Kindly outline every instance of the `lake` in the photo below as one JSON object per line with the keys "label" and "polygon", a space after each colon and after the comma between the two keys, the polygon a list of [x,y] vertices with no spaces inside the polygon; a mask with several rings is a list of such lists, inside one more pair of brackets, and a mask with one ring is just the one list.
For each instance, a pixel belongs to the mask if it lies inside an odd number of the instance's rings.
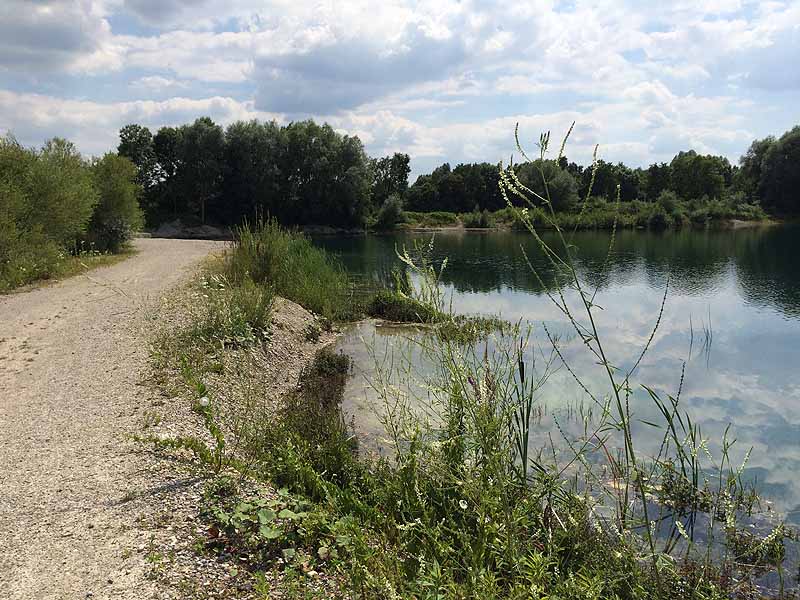
{"label": "lake", "polygon": [[[649,350],[636,373],[634,383],[648,385],[663,396],[677,394],[685,364],[681,403],[709,439],[711,450],[717,449],[728,424],[737,441],[731,456],[740,461],[753,448],[744,475],[792,524],[800,523],[800,342],[800,227],[789,225],[721,231],[618,232],[613,253],[606,264],[610,232],[578,232],[574,237],[581,279],[597,291],[598,327],[612,364],[627,369],[635,363],[657,320],[668,280],[669,287],[660,324]],[[570,338],[567,320],[546,295],[554,276],[549,263],[529,234],[499,231],[479,232],[437,232],[432,252],[436,260],[449,259],[441,280],[455,312],[497,316],[533,325],[529,353],[544,356],[549,345],[543,326],[560,338],[563,358],[591,389],[601,395],[609,388],[604,375],[574,335]],[[359,433],[380,445],[380,424],[371,407],[375,397],[367,381],[375,369],[374,356],[404,349],[405,338],[423,334],[406,329],[385,328],[368,321],[347,330],[338,347],[355,358],[355,375],[349,383],[343,407]],[[315,238],[315,242],[338,255],[351,273],[364,279],[378,278],[398,262],[395,249],[411,245],[415,239],[430,240],[431,233],[398,233],[386,235]],[[537,439],[543,448],[558,426],[571,436],[578,436],[583,428],[577,415],[587,408],[587,397],[567,370],[558,366],[538,398]],[[640,386],[633,400],[634,419],[655,419],[656,409]],[[638,447],[653,451],[654,437],[643,424],[635,429]],[[532,273],[525,255],[540,275],[542,282]]]}

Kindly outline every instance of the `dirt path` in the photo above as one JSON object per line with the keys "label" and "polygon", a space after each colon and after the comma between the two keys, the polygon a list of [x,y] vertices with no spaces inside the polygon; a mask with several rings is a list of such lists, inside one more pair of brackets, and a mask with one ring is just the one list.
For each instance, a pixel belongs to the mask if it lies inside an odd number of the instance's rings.
{"label": "dirt path", "polygon": [[159,485],[143,464],[143,456],[134,453],[126,434],[135,432],[150,391],[140,383],[146,371],[148,357],[144,334],[151,303],[180,281],[209,252],[222,246],[217,242],[145,239],[135,241],[140,254],[116,265],[71,278],[55,285],[0,298],[0,598],[22,599],[123,598],[157,598],[157,592],[147,577],[142,543],[146,543],[126,499]]}

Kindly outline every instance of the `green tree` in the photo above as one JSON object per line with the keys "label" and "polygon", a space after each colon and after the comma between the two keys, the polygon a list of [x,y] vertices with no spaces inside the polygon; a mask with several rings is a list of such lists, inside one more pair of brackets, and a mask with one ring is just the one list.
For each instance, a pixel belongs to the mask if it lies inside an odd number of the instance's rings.
{"label": "green tree", "polygon": [[371,159],[370,162],[374,178],[372,186],[372,201],[374,206],[381,207],[387,198],[394,193],[403,198],[408,188],[408,178],[410,171],[410,159],[409,154],[395,153],[391,156],[387,156],[377,159]]}
{"label": "green tree", "polygon": [[118,154],[131,160],[137,169],[137,183],[145,190],[150,189],[158,181],[157,164],[154,148],[153,136],[148,128],[137,124],[129,124],[121,128],[119,134],[120,141],[117,150]]}
{"label": "green tree", "polygon": [[800,213],[800,160],[800,125],[784,134],[767,148],[762,161],[759,187],[762,197],[762,203],[765,207],[778,213],[795,215]]}
{"label": "green tree", "polygon": [[222,128],[207,117],[200,117],[191,125],[184,125],[180,130],[179,161],[178,177],[180,184],[180,190],[189,206],[201,220],[202,224],[206,222],[207,211],[209,207],[213,208],[214,200],[218,197],[222,177],[224,149],[224,134]]}
{"label": "green tree", "polygon": [[282,189],[282,173],[279,167],[280,157],[284,143],[281,129],[275,122],[261,123],[254,120],[247,122],[240,121],[228,126],[225,135],[225,148],[222,191],[223,205],[222,210],[225,219],[231,223],[239,222],[243,216],[252,217],[259,215],[276,214],[276,207],[280,200]]}
{"label": "green tree", "polygon": [[101,158],[94,161],[92,165],[92,172],[94,184],[99,196],[99,201],[94,210],[89,227],[89,239],[94,242],[97,248],[104,251],[118,252],[130,238],[132,233],[143,225],[143,216],[138,201],[142,189],[137,181],[137,167],[126,157],[112,153],[108,153]]}
{"label": "green tree", "polygon": [[[523,163],[516,167],[517,176],[524,185],[546,199],[548,193],[554,210],[563,211],[571,209],[579,200],[577,183],[572,175],[567,171],[558,166],[557,161],[537,159],[535,161]],[[545,180],[547,184],[545,189]]]}
{"label": "green tree", "polygon": [[85,162],[72,143],[59,137],[47,141],[31,165],[31,169],[22,183],[27,202],[26,219],[28,228],[38,225],[45,229],[48,236],[64,247],[74,244],[85,231],[98,200],[89,165]]}
{"label": "green tree", "polygon": [[670,185],[670,177],[671,173],[670,166],[663,162],[659,164],[655,163],[650,165],[646,172],[646,177],[645,192],[647,200],[652,202],[657,200],[663,191],[668,190]]}
{"label": "green tree", "polygon": [[686,152],[680,152],[673,159],[670,165],[671,172],[670,187],[680,197],[688,200],[706,198],[716,199],[720,198],[728,185],[732,182],[733,171],[729,161],[724,157],[708,155],[699,155],[693,150]]}
{"label": "green tree", "polygon": [[760,201],[761,195],[760,184],[761,186],[763,163],[764,159],[771,147],[775,145],[777,140],[772,136],[759,140],[754,140],[751,144],[747,151],[740,159],[740,167],[735,178],[735,185],[738,190],[744,192],[749,201]]}
{"label": "green tree", "polygon": [[147,215],[147,220],[154,223],[169,214],[174,218],[178,213],[186,208],[186,203],[180,192],[179,180],[177,176],[181,166],[181,130],[173,127],[161,127],[153,138],[153,148],[156,164],[157,184],[145,193],[147,198],[144,204]]}

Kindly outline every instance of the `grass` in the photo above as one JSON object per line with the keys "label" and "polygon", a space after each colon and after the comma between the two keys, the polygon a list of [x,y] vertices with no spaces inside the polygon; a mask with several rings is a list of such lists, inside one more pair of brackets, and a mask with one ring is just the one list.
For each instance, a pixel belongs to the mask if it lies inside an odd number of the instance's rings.
{"label": "grass", "polygon": [[10,293],[21,288],[25,288],[30,285],[43,285],[88,272],[96,268],[116,264],[134,255],[135,251],[130,248],[125,248],[121,253],[115,254],[90,251],[82,251],[74,255],[59,251],[40,250],[28,252],[23,252],[12,260],[0,266],[0,294]]}
{"label": "grass", "polygon": [[234,245],[227,257],[223,268],[225,274],[235,285],[250,279],[256,284],[270,286],[277,295],[295,301],[311,311],[330,319],[345,320],[351,317],[352,289],[344,269],[336,259],[313,245],[303,234],[282,229],[274,220],[258,221],[254,226],[246,224],[236,230]]}
{"label": "grass", "polygon": [[405,228],[432,228],[451,227],[458,226],[460,223],[457,214],[443,211],[424,212],[402,211],[401,220],[398,227]]}

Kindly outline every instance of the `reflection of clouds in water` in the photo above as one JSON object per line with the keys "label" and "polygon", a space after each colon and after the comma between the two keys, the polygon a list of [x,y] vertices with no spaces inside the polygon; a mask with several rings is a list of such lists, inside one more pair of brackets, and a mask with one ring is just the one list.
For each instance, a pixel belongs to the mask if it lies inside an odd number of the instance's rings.
{"label": "reflection of clouds in water", "polygon": [[[623,248],[609,275],[602,277],[593,271],[598,261],[594,255],[583,256],[584,271],[592,282],[599,284],[597,321],[612,363],[623,369],[631,367],[647,341],[660,308],[666,272],[671,268],[672,278],[663,318],[650,350],[634,377],[632,406],[636,419],[658,419],[658,410],[638,384],[650,385],[661,397],[677,393],[683,363],[689,358],[690,318],[694,328],[693,356],[686,366],[681,405],[699,425],[715,454],[728,424],[733,424],[729,436],[738,440],[730,455],[737,464],[753,446],[745,477],[758,480],[762,488],[784,509],[795,509],[800,492],[800,413],[796,410],[800,395],[800,320],[791,316],[800,314],[800,286],[792,266],[771,252],[771,238],[749,233],[697,234],[659,238],[635,233],[620,241]],[[443,253],[451,257],[447,290],[453,292],[453,309],[460,313],[498,314],[509,320],[526,319],[534,324],[533,344],[548,345],[540,324],[544,322],[556,335],[570,330],[565,318],[541,290],[531,290],[530,273],[518,264],[520,252],[507,249],[508,239],[484,237],[479,252],[509,252],[471,263],[458,253],[454,240]],[[537,430],[541,444],[555,428],[554,417],[570,436],[578,437],[584,431],[573,409],[591,404],[564,368],[555,374],[541,393],[540,404],[547,409]],[[611,392],[605,373],[575,336],[562,336],[560,347],[568,363],[599,398]],[[344,350],[355,355],[361,382],[351,384],[356,395],[368,395],[363,378],[371,369],[372,359],[358,347],[364,345],[352,336],[342,341]],[[637,445],[654,452],[661,438],[639,422],[636,427]],[[704,326],[708,325],[710,315],[712,339],[708,353],[703,351]],[[567,295],[577,317],[583,317],[574,291]],[[457,244],[469,244],[470,236],[461,236]]]}

